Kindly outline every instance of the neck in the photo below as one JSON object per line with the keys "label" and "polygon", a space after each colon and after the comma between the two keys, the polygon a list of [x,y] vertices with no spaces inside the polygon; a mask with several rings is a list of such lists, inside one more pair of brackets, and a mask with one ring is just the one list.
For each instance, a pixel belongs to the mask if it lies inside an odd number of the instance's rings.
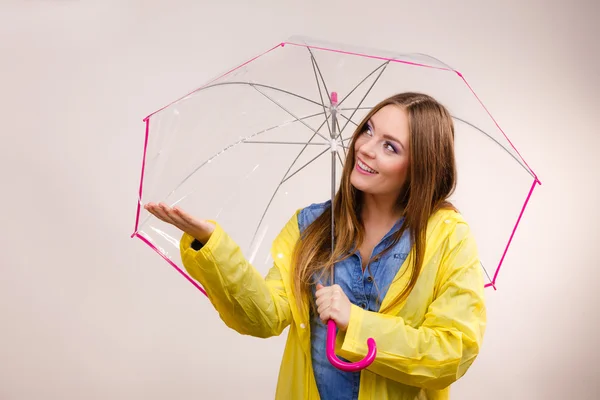
{"label": "neck", "polygon": [[382,224],[388,224],[392,221],[394,222],[400,218],[402,214],[402,210],[398,208],[396,198],[389,196],[374,195],[366,193],[363,193],[363,205],[361,214],[363,222],[365,223],[377,225]]}

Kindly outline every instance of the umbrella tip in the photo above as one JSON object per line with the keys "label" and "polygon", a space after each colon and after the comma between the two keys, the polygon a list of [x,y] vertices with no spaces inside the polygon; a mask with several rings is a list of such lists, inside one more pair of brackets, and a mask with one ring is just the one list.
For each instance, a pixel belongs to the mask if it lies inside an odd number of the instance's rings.
{"label": "umbrella tip", "polygon": [[338,97],[337,92],[332,92],[331,95],[331,102],[334,106],[335,105],[338,103]]}

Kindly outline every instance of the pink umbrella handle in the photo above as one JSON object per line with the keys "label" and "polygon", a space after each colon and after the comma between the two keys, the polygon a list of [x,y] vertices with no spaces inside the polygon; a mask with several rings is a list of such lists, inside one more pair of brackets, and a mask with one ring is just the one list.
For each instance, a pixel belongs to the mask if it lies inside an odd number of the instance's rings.
{"label": "pink umbrella handle", "polygon": [[328,320],[327,342],[327,346],[326,350],[328,359],[332,365],[341,370],[349,372],[355,372],[367,368],[375,359],[377,351],[375,342],[373,338],[369,338],[367,341],[368,351],[367,355],[361,361],[354,363],[345,362],[339,359],[335,353],[336,331],[336,324],[334,320]]}

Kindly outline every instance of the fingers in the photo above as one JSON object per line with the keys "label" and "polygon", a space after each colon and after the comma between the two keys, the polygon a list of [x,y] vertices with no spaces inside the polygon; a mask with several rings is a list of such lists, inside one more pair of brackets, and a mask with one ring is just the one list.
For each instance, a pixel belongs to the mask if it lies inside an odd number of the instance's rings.
{"label": "fingers", "polygon": [[317,312],[320,318],[324,323],[328,317],[328,311],[331,306],[331,298],[328,298],[322,297],[317,299]]}
{"label": "fingers", "polygon": [[330,319],[330,315],[327,311],[329,310],[322,311],[319,315],[320,320],[324,323],[327,323],[331,318]]}
{"label": "fingers", "polygon": [[173,209],[174,215],[176,215],[183,222],[189,225],[195,225],[196,223],[195,219],[190,215],[177,206],[176,205]]}
{"label": "fingers", "polygon": [[317,311],[321,320],[325,323],[330,319],[335,319],[339,311],[339,301],[342,297],[343,291],[339,285],[334,285],[326,287],[318,283],[316,287],[316,299]]}
{"label": "fingers", "polygon": [[316,305],[318,306],[326,302],[341,298],[342,296],[342,288],[336,285],[329,287],[324,287],[318,283],[316,294]]}
{"label": "fingers", "polygon": [[181,216],[170,207],[162,202],[158,204],[152,203],[148,203],[144,208],[161,220],[168,223],[173,225],[180,229],[185,230],[187,224],[186,223]]}
{"label": "fingers", "polygon": [[320,283],[316,283],[316,295],[317,295],[330,292],[334,292],[341,293],[342,291],[341,287],[337,284],[336,284],[329,286],[324,286]]}
{"label": "fingers", "polygon": [[158,208],[159,212],[162,216],[165,221],[172,224],[176,226],[178,226],[178,224],[174,219],[173,217],[171,208],[167,206],[167,205],[163,203],[159,203]]}
{"label": "fingers", "polygon": [[339,310],[339,305],[333,302],[331,302],[321,305],[317,311],[319,314],[320,319],[325,323],[330,319],[334,319],[335,320],[339,314],[340,308]]}
{"label": "fingers", "polygon": [[175,211],[175,209],[170,207],[163,203],[161,203],[161,206],[164,211],[169,219],[171,220],[173,224],[177,226],[181,229],[187,228],[189,225],[181,216],[180,214]]}
{"label": "fingers", "polygon": [[331,296],[331,287],[324,287],[321,283],[317,283],[316,288],[315,297],[316,295],[316,305],[319,306],[325,302],[330,300]]}
{"label": "fingers", "polygon": [[147,203],[144,207],[145,209],[158,218],[163,221],[168,222],[164,213],[164,212],[157,204],[153,203]]}

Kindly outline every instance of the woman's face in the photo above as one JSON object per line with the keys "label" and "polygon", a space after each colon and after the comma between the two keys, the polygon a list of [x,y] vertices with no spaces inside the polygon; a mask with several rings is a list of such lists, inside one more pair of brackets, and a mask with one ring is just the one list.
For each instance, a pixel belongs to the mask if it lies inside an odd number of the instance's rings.
{"label": "woman's face", "polygon": [[395,105],[387,105],[375,113],[368,122],[366,128],[360,133],[355,143],[355,154],[354,167],[350,177],[351,183],[356,189],[368,194],[390,196],[398,196],[407,177],[409,162],[409,135],[408,116],[405,110]]}

